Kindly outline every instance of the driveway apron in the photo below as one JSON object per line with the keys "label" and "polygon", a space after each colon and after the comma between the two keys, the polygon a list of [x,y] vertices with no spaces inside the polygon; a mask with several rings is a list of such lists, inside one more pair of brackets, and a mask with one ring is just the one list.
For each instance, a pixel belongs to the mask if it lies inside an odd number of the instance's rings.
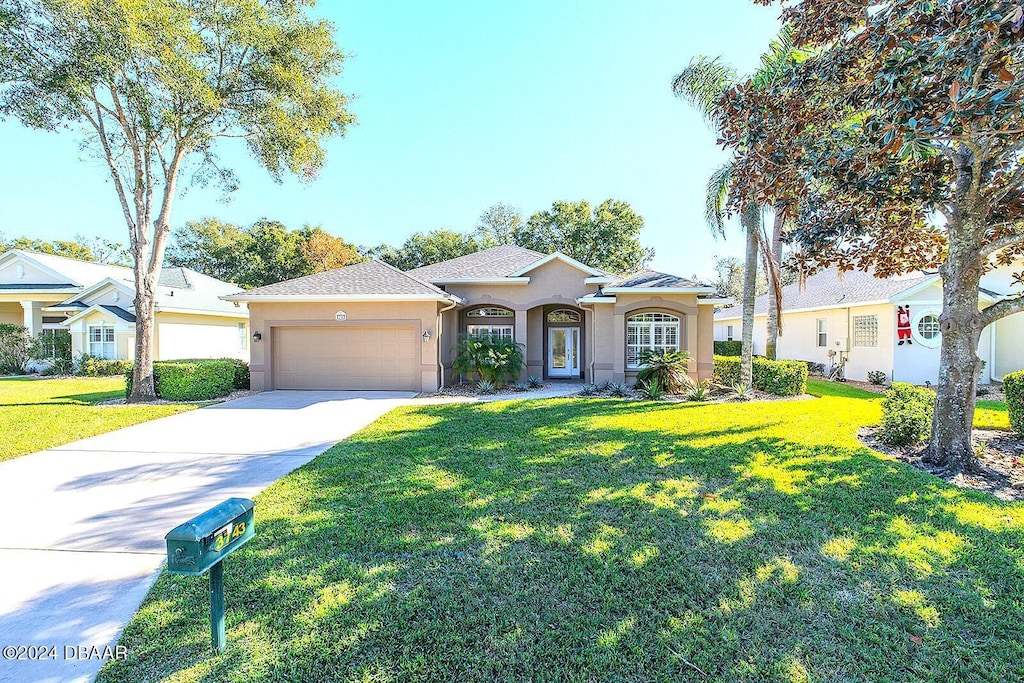
{"label": "driveway apron", "polygon": [[[0,635],[0,647],[7,647],[0,662],[0,681],[35,682],[91,681],[103,663],[104,647],[113,647],[122,628],[136,611],[165,562],[164,534],[175,526],[229,497],[252,497],[267,486],[415,395],[407,392],[276,392],[264,393],[141,424],[0,463]],[[41,660],[23,659],[45,645]],[[10,646],[29,648],[11,659]],[[205,609],[196,618],[209,618]],[[259,508],[255,516],[259,534]]]}

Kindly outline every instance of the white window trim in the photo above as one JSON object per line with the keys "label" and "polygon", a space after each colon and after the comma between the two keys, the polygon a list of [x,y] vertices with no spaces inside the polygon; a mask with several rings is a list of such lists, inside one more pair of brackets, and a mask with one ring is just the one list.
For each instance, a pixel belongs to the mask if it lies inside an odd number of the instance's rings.
{"label": "white window trim", "polygon": [[734,325],[726,325],[726,341],[734,341]]}
{"label": "white window trim", "polygon": [[[682,321],[680,317],[672,314],[655,312],[638,313],[626,318],[626,342],[625,346],[626,362],[626,368],[632,370],[643,367],[639,362],[629,363],[630,350],[634,347],[637,351],[636,355],[637,359],[646,351],[650,350],[666,352],[670,351],[679,351],[682,332]],[[666,329],[674,328],[676,344],[672,345],[668,344],[655,345],[655,327],[662,327]],[[647,327],[650,340],[650,344],[629,344],[629,332],[631,327],[642,328]],[[645,315],[661,315],[675,320],[647,321],[636,321],[635,319]]]}
{"label": "white window trim", "polygon": [[941,331],[935,337],[928,339],[920,335],[919,330],[919,324],[925,317],[932,316],[937,318],[941,315],[941,310],[934,308],[926,308],[921,310],[912,318],[911,327],[911,337],[914,343],[927,348],[937,348],[941,343],[942,336]]}
{"label": "white window trim", "polygon": [[488,336],[492,339],[506,339],[510,341],[515,341],[514,336],[514,326],[510,324],[470,324],[466,326],[468,336],[482,337],[482,332],[486,331]]}
{"label": "white window trim", "polygon": [[[116,334],[115,326],[109,323],[102,323],[98,324],[89,324],[86,328],[86,339],[88,354],[95,357],[106,359],[116,359],[117,355]],[[100,341],[94,341],[92,338],[92,330],[100,329]],[[110,331],[111,340],[106,342],[106,330]],[[100,353],[94,353],[94,347],[98,345],[100,348]],[[108,346],[110,350],[110,355],[106,355],[106,349]]]}
{"label": "white window trim", "polygon": [[239,349],[243,351],[248,348],[248,338],[247,327],[244,322],[238,322],[237,326],[239,338],[238,340],[240,344]]}
{"label": "white window trim", "polygon": [[[816,321],[816,342],[817,348],[827,348],[828,344],[827,323],[827,318],[818,318]],[[824,342],[823,344],[822,337],[824,334]]]}

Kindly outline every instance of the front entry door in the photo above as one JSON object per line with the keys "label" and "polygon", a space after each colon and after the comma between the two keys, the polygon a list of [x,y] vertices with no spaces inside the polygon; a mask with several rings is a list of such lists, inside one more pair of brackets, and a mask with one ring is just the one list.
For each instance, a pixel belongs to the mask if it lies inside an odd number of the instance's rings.
{"label": "front entry door", "polygon": [[553,327],[549,329],[548,342],[548,361],[547,368],[548,376],[555,378],[560,377],[571,378],[580,376],[580,360],[579,353],[580,327]]}

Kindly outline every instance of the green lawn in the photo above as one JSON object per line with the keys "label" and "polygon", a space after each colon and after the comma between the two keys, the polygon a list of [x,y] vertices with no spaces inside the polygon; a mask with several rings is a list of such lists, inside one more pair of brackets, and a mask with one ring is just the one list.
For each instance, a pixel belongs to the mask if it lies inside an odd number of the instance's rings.
{"label": "green lawn", "polygon": [[[1003,430],[1010,430],[1007,407],[1004,402],[995,401],[977,400],[973,425],[977,428]],[[882,397],[876,393],[863,390],[847,384],[832,382],[825,380],[810,378],[808,382],[808,392],[814,396],[864,399],[879,401]]]}
{"label": "green lawn", "polygon": [[102,377],[98,378],[62,378],[58,379],[0,378],[0,457],[1,461],[156,418],[188,410],[194,406],[170,405],[115,406],[96,406],[95,403],[124,395],[124,377]]}
{"label": "green lawn", "polygon": [[131,655],[104,668],[99,681],[909,681],[1019,681],[1024,652],[1024,507],[960,489],[861,447],[855,429],[879,421],[879,401],[830,396],[819,400],[715,405],[658,404],[592,399],[411,407],[393,412],[279,482],[257,498],[257,538],[227,561],[228,649],[220,656],[209,655],[206,578],[161,576],[121,640]]}

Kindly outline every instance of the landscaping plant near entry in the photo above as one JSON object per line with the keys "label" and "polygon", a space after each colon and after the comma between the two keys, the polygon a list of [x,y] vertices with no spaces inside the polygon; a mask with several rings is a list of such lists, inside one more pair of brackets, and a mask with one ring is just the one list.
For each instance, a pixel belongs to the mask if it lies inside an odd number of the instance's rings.
{"label": "landscaping plant near entry", "polygon": [[740,357],[742,350],[742,342],[739,340],[731,340],[721,341],[717,340],[713,342],[714,348],[714,355],[731,356]]}
{"label": "landscaping plant near entry", "polygon": [[660,391],[671,394],[680,394],[692,385],[692,381],[687,374],[688,367],[693,358],[685,351],[671,351],[659,352],[647,350],[640,355],[641,367],[636,376],[638,386],[642,383],[650,386],[652,381],[656,381]]}
{"label": "landscaping plant near entry", "polygon": [[[768,393],[784,396],[800,395],[805,393],[808,374],[807,364],[801,361],[773,361],[758,357],[753,360],[753,388]],[[740,382],[740,360],[734,357],[714,356],[714,379],[719,384],[732,387]]]}
{"label": "landscaping plant near entry", "polygon": [[500,385],[519,376],[523,366],[523,347],[511,340],[495,338],[488,336],[464,335],[456,347],[456,356],[453,362],[453,368],[462,375],[469,377],[478,376],[482,379]]}
{"label": "landscaping plant near entry", "polygon": [[24,372],[24,366],[29,357],[28,349],[29,341],[25,327],[4,323],[0,323],[0,375],[9,374],[20,374]]}
{"label": "landscaping plant near entry", "polygon": [[[235,372],[234,362],[223,360],[195,360],[191,361],[161,361],[153,364],[157,397],[173,401],[202,401],[226,396],[234,390]],[[126,395],[131,392],[132,372],[130,367],[126,373]]]}
{"label": "landscaping plant near entry", "polygon": [[905,446],[919,442],[927,436],[931,429],[931,422],[935,399],[935,393],[929,389],[902,382],[895,382],[885,391],[882,403],[882,420],[878,435],[879,440],[890,445]]}

